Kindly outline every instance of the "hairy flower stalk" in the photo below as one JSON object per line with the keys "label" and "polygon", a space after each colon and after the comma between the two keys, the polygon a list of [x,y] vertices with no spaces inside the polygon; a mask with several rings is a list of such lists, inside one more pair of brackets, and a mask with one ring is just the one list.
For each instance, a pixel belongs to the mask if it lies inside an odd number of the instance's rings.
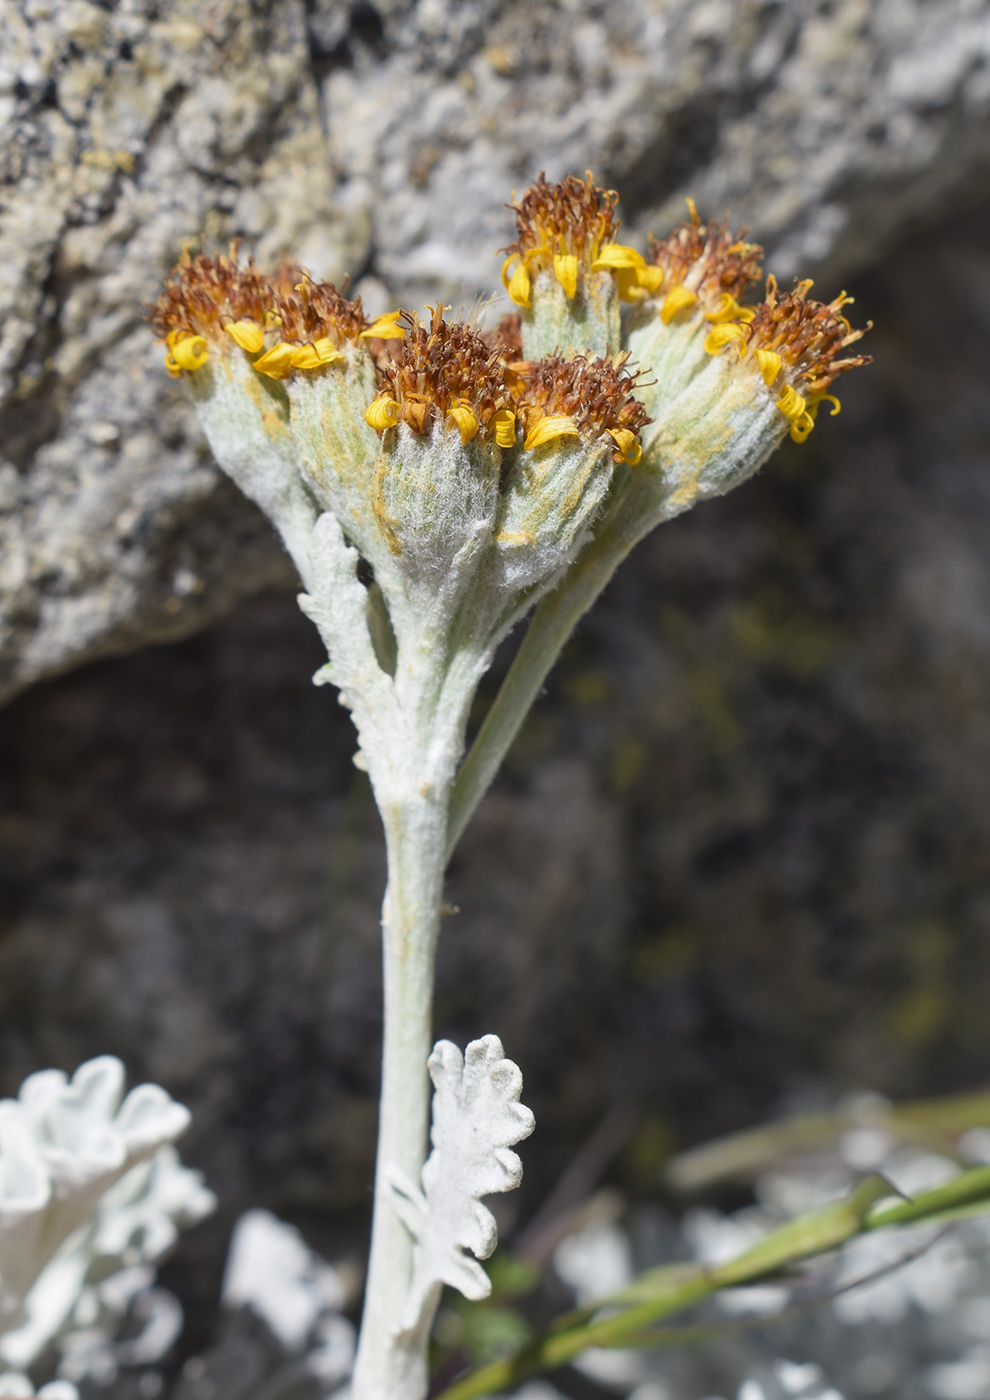
{"label": "hairy flower stalk", "polygon": [[[858,337],[842,315],[843,297],[826,307],[807,300],[808,283],[782,295],[769,278],[764,301],[748,307],[741,299],[759,274],[759,249],[696,217],[645,256],[618,241],[617,195],[573,176],[554,186],[541,177],[515,207],[518,239],[509,249],[502,276],[516,311],[493,336],[433,309],[427,320],[396,311],[369,324],[359,304],[289,264],[267,277],[237,256],[183,256],[153,313],[169,373],[186,379],[217,461],[274,522],[304,582],[299,604],[320,630],[330,658],[314,679],[335,684],[358,729],[358,765],[367,769],[381,814],[389,857],[382,919],[385,994],[381,1109],[371,1255],[353,1396],[358,1400],[421,1400],[427,1391],[426,1344],[443,1285],[480,1298],[489,1285],[477,1262],[495,1248],[494,1222],[478,1198],[516,1185],[522,1168],[511,1146],[532,1129],[532,1115],[518,1103],[522,1079],[492,1035],[471,1043],[464,1055],[443,1041],[431,1052],[432,983],[446,860],[571,629],[636,541],[657,524],[751,476],[787,432],[803,441],[837,373],[863,360],[843,353]],[[502,637],[535,608],[514,663],[468,756],[463,758],[470,703]],[[434,1083],[432,1153],[424,1166],[430,1105],[427,1063]]]}

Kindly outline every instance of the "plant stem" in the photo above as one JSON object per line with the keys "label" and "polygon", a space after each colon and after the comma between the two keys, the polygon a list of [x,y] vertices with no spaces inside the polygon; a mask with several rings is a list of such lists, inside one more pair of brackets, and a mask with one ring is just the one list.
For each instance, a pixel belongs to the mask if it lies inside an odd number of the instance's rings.
{"label": "plant stem", "polygon": [[397,1338],[412,1271],[412,1239],[393,1208],[388,1173],[394,1165],[417,1183],[425,1156],[430,1102],[427,1062],[432,1047],[431,1022],[434,956],[439,928],[443,877],[447,793],[414,789],[404,800],[383,804],[389,875],[383,906],[384,1023],[382,1077],[372,1237],[366,1298],[352,1392],[354,1400],[420,1400],[427,1387],[425,1348]]}
{"label": "plant stem", "polygon": [[647,484],[628,476],[622,489],[617,490],[614,505],[554,590],[544,597],[535,610],[515,659],[458,773],[452,790],[447,842],[448,859],[494,777],[559,654],[581,617],[599,596],[626,555],[655,525],[659,517],[644,501]]}

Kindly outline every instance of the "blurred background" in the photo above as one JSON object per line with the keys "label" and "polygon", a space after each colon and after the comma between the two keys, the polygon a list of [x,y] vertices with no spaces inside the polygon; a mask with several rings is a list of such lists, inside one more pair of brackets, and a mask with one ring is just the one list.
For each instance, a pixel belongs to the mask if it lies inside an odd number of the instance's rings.
{"label": "blurred background", "polygon": [[[265,263],[287,252],[320,277],[349,280],[373,313],[439,296],[457,306],[498,285],[497,249],[514,238],[506,200],[536,175],[586,171],[621,194],[626,241],[667,233],[693,196],[702,214],[749,227],[781,280],[810,274],[825,301],[847,286],[875,364],[841,382],[842,411],[733,495],[665,526],[639,549],[577,632],[454,861],[438,973],[437,1032],[459,1041],[495,1031],[523,1070],[538,1132],[523,1148],[527,1178],[504,1223],[525,1222],[614,1104],[627,1106],[609,1177],[632,1196],[656,1191],[669,1154],[713,1136],[864,1088],[896,1097],[961,1091],[990,1081],[990,6],[982,0],[356,0],[9,0],[0,16],[0,691],[0,1092],[12,1094],[27,1073],[111,1051],[194,1110],[183,1159],[202,1168],[221,1205],[166,1267],[196,1340],[207,1324],[233,1219],[249,1206],[267,1206],[330,1255],[364,1248],[374,1144],[379,1034],[378,908],[385,869],[378,822],[346,712],[308,679],[322,660],[315,632],[295,608],[292,570],[262,517],[221,477],[142,317],[187,238],[239,238]],[[479,698],[478,719],[511,655],[511,640]]]}

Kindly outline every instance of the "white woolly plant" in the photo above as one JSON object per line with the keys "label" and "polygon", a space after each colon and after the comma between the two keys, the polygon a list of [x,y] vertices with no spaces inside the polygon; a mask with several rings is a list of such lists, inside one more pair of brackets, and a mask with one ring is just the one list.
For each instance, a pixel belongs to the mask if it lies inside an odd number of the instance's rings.
{"label": "white woolly plant", "polygon": [[[476,1262],[495,1247],[495,1224],[478,1197],[516,1185],[522,1169],[511,1147],[532,1130],[532,1115],[518,1103],[521,1078],[492,1035],[469,1045],[464,1059],[446,1042],[429,1053],[433,972],[447,858],[491,779],[566,638],[632,546],[656,524],[734,487],[756,471],[785,435],[806,437],[835,374],[860,360],[841,355],[857,337],[841,313],[843,296],[827,307],[807,300],[808,282],[781,296],[771,278],[758,306],[740,300],[759,275],[759,249],[696,216],[645,257],[617,241],[616,195],[574,177],[552,186],[541,178],[516,207],[518,232],[502,277],[518,312],[489,335],[472,325],[396,312],[368,324],[359,305],[290,266],[269,277],[231,257],[183,256],[153,314],[172,375],[185,377],[216,460],[274,522],[304,584],[299,604],[320,630],[330,658],[314,679],[335,684],[359,732],[357,763],[368,772],[384,825],[389,867],[383,912],[385,1006],[382,1093],[371,1254],[353,1400],[420,1400],[427,1390],[426,1343],[442,1285],[483,1297],[489,1282]],[[465,736],[472,699],[501,639],[532,612],[515,661],[465,758]],[[427,1063],[436,1085],[432,1154],[424,1167],[429,1111]]]}
{"label": "white woolly plant", "polygon": [[51,1342],[78,1321],[79,1310],[97,1315],[96,1285],[106,1286],[107,1277],[129,1269],[145,1288],[154,1274],[150,1268],[174,1242],[179,1228],[193,1224],[214,1209],[215,1201],[197,1173],[182,1166],[171,1144],[187,1129],[191,1114],[157,1085],[140,1085],[124,1097],[125,1069],[117,1058],[105,1055],[81,1065],[70,1080],[61,1070],[46,1070],[27,1077],[16,1099],[0,1100],[0,1364],[21,1370],[31,1366]]}

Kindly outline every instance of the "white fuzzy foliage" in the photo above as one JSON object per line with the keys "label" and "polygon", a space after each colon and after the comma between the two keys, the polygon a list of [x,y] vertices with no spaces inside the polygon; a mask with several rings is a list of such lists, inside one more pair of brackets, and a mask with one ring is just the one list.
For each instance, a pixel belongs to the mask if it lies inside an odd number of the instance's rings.
{"label": "white fuzzy foliage", "polygon": [[422,1190],[395,1168],[391,1173],[394,1207],[416,1241],[413,1277],[402,1321],[403,1330],[414,1331],[424,1315],[431,1316],[444,1283],[456,1288],[472,1301],[488,1296],[492,1285],[476,1259],[488,1258],[497,1244],[497,1222],[479,1198],[515,1188],[522,1179],[522,1163],[511,1147],[533,1132],[534,1114],[519,1102],[523,1079],[517,1066],[505,1057],[499,1037],[490,1034],[469,1044],[464,1055],[450,1041],[438,1041],[428,1061],[434,1087],[432,1137],[433,1149],[422,1171]]}
{"label": "white fuzzy foliage", "polygon": [[26,1366],[61,1326],[76,1305],[94,1260],[102,1260],[102,1277],[114,1270],[106,1262],[115,1260],[119,1266],[158,1257],[174,1240],[178,1226],[200,1218],[215,1205],[198,1174],[183,1169],[171,1149],[157,1155],[189,1126],[190,1113],[156,1085],[142,1085],[124,1097],[125,1069],[118,1059],[106,1055],[83,1064],[70,1081],[62,1071],[48,1070],[29,1076],[16,1099],[0,1101],[0,1334],[0,1354],[10,1365]]}

